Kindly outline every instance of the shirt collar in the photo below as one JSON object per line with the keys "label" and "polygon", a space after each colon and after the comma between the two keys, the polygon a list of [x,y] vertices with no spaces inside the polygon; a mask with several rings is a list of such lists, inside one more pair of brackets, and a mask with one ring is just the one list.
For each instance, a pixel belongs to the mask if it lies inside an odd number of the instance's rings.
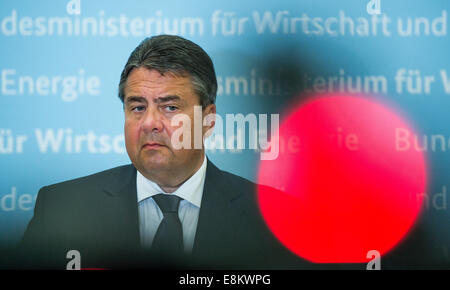
{"label": "shirt collar", "polygon": [[[206,174],[207,160],[205,155],[203,162],[200,168],[174,192],[172,193],[198,207],[200,207],[202,197],[205,178]],[[156,194],[165,193],[158,184],[146,178],[137,170],[136,184],[137,190],[137,198],[139,202]]]}

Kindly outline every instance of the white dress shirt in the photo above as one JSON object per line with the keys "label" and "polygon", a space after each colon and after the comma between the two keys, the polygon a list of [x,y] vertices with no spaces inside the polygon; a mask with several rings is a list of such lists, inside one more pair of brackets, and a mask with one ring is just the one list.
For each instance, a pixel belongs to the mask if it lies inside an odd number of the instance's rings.
{"label": "white dress shirt", "polygon": [[139,214],[139,222],[141,245],[145,248],[150,248],[159,225],[163,218],[162,212],[152,197],[154,195],[162,193],[165,194],[172,194],[176,195],[182,199],[179,207],[178,214],[182,225],[184,250],[187,253],[191,253],[193,246],[197,226],[203,191],[206,172],[206,168],[207,160],[205,155],[203,162],[200,168],[173,193],[166,193],[154,182],[145,178],[138,170],[136,179],[137,191],[137,195]]}

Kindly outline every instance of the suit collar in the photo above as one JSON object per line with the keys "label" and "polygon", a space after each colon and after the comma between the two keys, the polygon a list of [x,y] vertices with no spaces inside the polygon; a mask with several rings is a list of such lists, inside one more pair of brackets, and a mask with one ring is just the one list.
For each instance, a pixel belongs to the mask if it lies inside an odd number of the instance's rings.
{"label": "suit collar", "polygon": [[204,192],[208,192],[214,193],[213,195],[217,198],[222,199],[222,201],[232,201],[237,198],[242,194],[237,191],[227,191],[227,187],[228,189],[232,185],[227,183],[229,180],[223,177],[225,173],[215,166],[208,158],[207,161],[207,169],[205,181]]}
{"label": "suit collar", "polygon": [[[227,245],[227,240],[233,237],[236,229],[234,225],[240,217],[238,212],[232,208],[233,201],[239,198],[242,193],[233,184],[228,184],[231,180],[207,158],[207,167],[202,200],[192,254],[195,256],[200,256],[204,257],[216,249]],[[120,226],[118,225],[116,229],[117,232],[127,236],[133,247],[140,247],[139,222],[136,183],[136,169],[132,164],[118,168],[120,169],[111,172],[107,183],[104,187],[104,192],[112,198],[106,200],[105,208],[109,208],[117,216]]]}
{"label": "suit collar", "polygon": [[119,167],[117,170],[111,172],[107,181],[103,189],[107,194],[112,196],[116,196],[124,194],[129,195],[133,195],[136,197],[137,193],[136,188],[136,168],[131,164]]}
{"label": "suit collar", "polygon": [[[114,196],[123,194],[136,196],[137,200],[136,180],[137,170],[131,163],[130,165],[122,166],[115,171],[111,173],[103,189],[108,195]],[[214,196],[216,198],[222,199],[222,201],[231,201],[241,195],[237,192],[227,192],[227,194],[221,194],[225,192],[222,192],[230,185],[225,183],[222,176],[223,172],[219,169],[207,158],[206,175],[204,185],[203,193],[207,192],[211,192]],[[205,199],[204,193],[202,199],[202,206]]]}

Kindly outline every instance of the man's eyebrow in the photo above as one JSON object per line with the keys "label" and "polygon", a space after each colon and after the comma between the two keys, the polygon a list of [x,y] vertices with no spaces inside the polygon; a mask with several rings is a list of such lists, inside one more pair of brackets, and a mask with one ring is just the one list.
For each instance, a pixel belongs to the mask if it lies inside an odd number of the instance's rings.
{"label": "man's eyebrow", "polygon": [[154,100],[155,103],[163,103],[171,101],[179,101],[182,99],[179,96],[175,95],[167,95],[169,96],[159,97],[155,99]]}
{"label": "man's eyebrow", "polygon": [[125,100],[126,103],[137,102],[146,103],[147,101],[144,97],[138,96],[129,96],[131,97],[126,97]]}
{"label": "man's eyebrow", "polygon": [[[154,99],[153,102],[156,103],[163,103],[173,101],[181,101],[181,99],[179,96],[175,95],[167,95],[169,96],[159,97]],[[138,102],[143,103],[147,103],[147,99],[141,96],[130,96],[125,98],[125,103]]]}

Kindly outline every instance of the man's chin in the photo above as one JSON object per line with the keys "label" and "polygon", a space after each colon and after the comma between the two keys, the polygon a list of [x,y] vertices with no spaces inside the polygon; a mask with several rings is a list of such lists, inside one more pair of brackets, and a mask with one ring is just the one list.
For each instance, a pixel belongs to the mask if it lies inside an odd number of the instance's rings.
{"label": "man's chin", "polygon": [[140,161],[140,166],[143,170],[147,172],[162,171],[168,168],[169,168],[169,163],[167,159],[163,158],[149,158],[145,160],[144,159],[141,163]]}

